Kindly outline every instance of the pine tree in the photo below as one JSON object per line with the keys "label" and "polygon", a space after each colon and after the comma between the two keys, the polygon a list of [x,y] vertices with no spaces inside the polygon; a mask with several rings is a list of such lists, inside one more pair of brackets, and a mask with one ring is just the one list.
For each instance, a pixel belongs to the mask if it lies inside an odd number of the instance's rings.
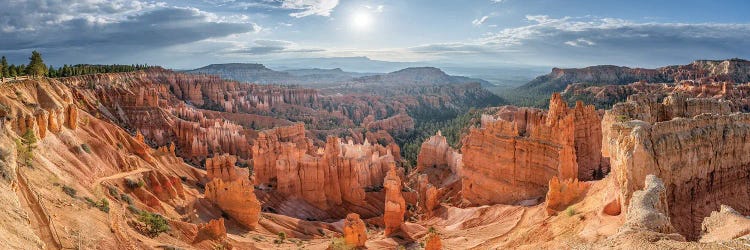
{"label": "pine tree", "polygon": [[9,77],[10,75],[8,65],[9,67],[7,60],[5,56],[1,56],[3,57],[0,60],[0,70],[3,76],[5,77]]}
{"label": "pine tree", "polygon": [[50,77],[57,77],[55,70],[55,69],[51,64],[48,69],[48,71],[47,76]]}
{"label": "pine tree", "polygon": [[20,139],[16,139],[16,144],[18,153],[18,157],[21,164],[28,167],[32,167],[33,159],[33,152],[36,148],[36,144],[38,140],[35,135],[33,130],[29,129],[22,135]]}
{"label": "pine tree", "polygon": [[30,59],[30,63],[26,69],[26,74],[32,76],[43,76],[47,74],[48,67],[44,64],[42,57],[40,53],[36,51],[33,51],[31,57],[28,59]]}
{"label": "pine tree", "polygon": [[18,76],[18,73],[15,65],[13,64],[12,63],[9,67],[9,75],[10,77],[14,77]]}

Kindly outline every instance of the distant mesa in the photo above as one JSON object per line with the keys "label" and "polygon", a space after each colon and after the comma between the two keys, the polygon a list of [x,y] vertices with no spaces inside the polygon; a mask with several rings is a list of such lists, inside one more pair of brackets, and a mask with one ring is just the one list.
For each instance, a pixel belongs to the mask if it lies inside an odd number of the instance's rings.
{"label": "distant mesa", "polygon": [[348,72],[339,68],[327,69],[313,68],[278,71],[271,69],[262,64],[252,63],[230,63],[226,64],[214,64],[184,72],[194,74],[206,74],[217,75],[223,78],[243,82],[265,84],[326,85],[346,84],[350,82],[363,84],[396,85],[434,85],[478,83],[484,87],[495,86],[487,81],[482,79],[448,75],[440,69],[433,67],[411,67],[385,74],[375,73],[364,73]]}
{"label": "distant mesa", "polygon": [[738,83],[750,81],[750,61],[735,58],[723,60],[697,60],[687,65],[675,65],[662,67],[654,69],[634,68],[610,65],[603,65],[580,68],[553,68],[549,74],[543,75],[517,88],[518,90],[543,94],[562,91],[569,85],[575,83],[583,83],[596,86],[611,85],[622,85],[640,81],[652,83],[670,83],[685,80],[702,80],[713,79],[717,81],[732,81]]}

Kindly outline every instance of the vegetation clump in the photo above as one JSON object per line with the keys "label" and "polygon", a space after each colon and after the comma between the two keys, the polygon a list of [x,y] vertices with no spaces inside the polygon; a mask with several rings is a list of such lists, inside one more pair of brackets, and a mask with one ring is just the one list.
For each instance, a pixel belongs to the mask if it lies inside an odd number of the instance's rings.
{"label": "vegetation clump", "polygon": [[75,198],[76,198],[77,194],[77,190],[69,186],[65,185],[63,185],[62,188],[63,192],[70,196],[70,197]]}
{"label": "vegetation clump", "polygon": [[33,152],[36,148],[37,139],[35,135],[33,130],[29,129],[19,138],[21,139],[16,139],[16,143],[19,163],[24,166],[32,167],[33,161],[33,156],[34,156]]}
{"label": "vegetation clump", "polygon": [[567,216],[571,217],[572,216],[576,214],[577,213],[573,207],[572,206],[567,208],[566,208],[565,212]]}
{"label": "vegetation clump", "polygon": [[400,136],[394,136],[396,143],[401,147],[402,157],[406,160],[407,168],[407,172],[412,167],[416,166],[417,158],[423,142],[440,131],[442,135],[446,137],[447,142],[454,148],[459,148],[461,137],[468,132],[468,128],[479,124],[481,115],[486,111],[480,109],[471,109],[467,112],[452,118],[447,118],[440,116],[414,116],[415,120],[415,128],[407,133]]}
{"label": "vegetation clump", "polygon": [[98,208],[101,211],[107,213],[109,213],[110,209],[108,200],[104,198],[97,202],[87,196],[85,199],[89,204],[90,206]]}
{"label": "vegetation clump", "polygon": [[80,146],[83,151],[89,154],[91,154],[91,152],[92,152],[90,147],[88,146],[90,145],[83,143],[85,144],[81,144]]}
{"label": "vegetation clump", "polygon": [[346,244],[344,238],[342,237],[338,237],[332,239],[328,249],[335,250],[350,250],[354,249],[353,247]]}
{"label": "vegetation clump", "polygon": [[125,183],[128,188],[134,189],[139,188],[145,185],[145,183],[141,180],[134,179],[130,178],[125,178]]}
{"label": "vegetation clump", "polygon": [[146,211],[138,211],[138,221],[144,224],[146,230],[146,234],[151,237],[155,237],[162,233],[169,231],[170,229],[168,222],[166,218],[159,214],[153,213]]}
{"label": "vegetation clump", "polygon": [[110,195],[116,199],[118,199],[120,198],[118,189],[114,186],[109,186],[107,187]]}
{"label": "vegetation clump", "polygon": [[285,232],[280,232],[277,234],[278,238],[274,240],[274,243],[277,244],[283,244],[287,237]]}
{"label": "vegetation clump", "polygon": [[128,194],[123,193],[121,194],[120,195],[120,200],[127,202],[129,205],[133,205],[134,203],[132,199]]}

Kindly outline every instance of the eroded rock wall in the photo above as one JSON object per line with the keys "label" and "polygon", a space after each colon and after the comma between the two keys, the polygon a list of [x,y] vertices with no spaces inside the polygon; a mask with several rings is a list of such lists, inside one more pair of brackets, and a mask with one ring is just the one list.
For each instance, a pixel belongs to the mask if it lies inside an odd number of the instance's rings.
{"label": "eroded rock wall", "polygon": [[366,206],[366,190],[376,190],[383,187],[383,179],[388,169],[396,164],[391,147],[398,147],[394,144],[384,147],[378,144],[370,144],[367,140],[362,144],[355,144],[351,141],[345,143],[336,137],[328,137],[325,146],[317,149],[305,135],[305,129],[301,123],[290,127],[281,127],[260,132],[253,149],[253,157],[255,173],[255,183],[261,189],[288,199],[294,198],[301,199],[318,209],[325,210],[340,208],[342,204],[350,204],[356,206]]}
{"label": "eroded rock wall", "polygon": [[[651,173],[664,180],[672,223],[677,230],[688,239],[695,239],[699,236],[702,220],[713,211],[717,211],[722,204],[730,205],[742,213],[750,213],[750,183],[750,158],[747,153],[750,148],[750,115],[743,113],[730,113],[726,101],[710,99],[688,99],[684,101],[669,97],[662,103],[646,103],[640,107],[652,107],[647,114],[639,117],[645,120],[632,120],[613,124],[605,139],[609,153],[612,157],[612,176],[618,181],[625,206],[635,190],[643,189],[644,178]],[[620,110],[619,104],[607,116],[617,115]],[[621,106],[636,107],[632,102]]]}
{"label": "eroded rock wall", "polygon": [[[500,203],[511,204],[530,199],[537,199],[546,195],[548,182],[554,176],[563,179],[585,177],[584,181],[593,178],[596,172],[602,172],[603,159],[600,154],[601,147],[599,142],[601,134],[598,112],[591,106],[585,106],[581,103],[570,109],[559,94],[554,94],[551,99],[549,112],[535,109],[504,106],[494,115],[483,115],[481,128],[472,128],[463,141],[462,195],[471,204],[483,205]],[[584,173],[579,175],[580,168]]]}

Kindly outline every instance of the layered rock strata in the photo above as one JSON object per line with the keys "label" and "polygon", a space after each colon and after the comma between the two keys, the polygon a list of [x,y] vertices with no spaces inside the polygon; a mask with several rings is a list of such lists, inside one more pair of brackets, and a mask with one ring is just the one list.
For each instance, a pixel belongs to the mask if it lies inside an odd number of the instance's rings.
{"label": "layered rock strata", "polygon": [[740,113],[730,113],[729,101],[710,99],[685,99],[670,95],[661,104],[649,99],[632,99],[628,102],[617,105],[605,115],[605,121],[622,120],[613,124],[604,139],[608,149],[606,153],[612,157],[612,176],[618,182],[625,208],[634,191],[642,188],[646,175],[653,174],[664,180],[667,196],[666,200],[670,207],[669,215],[675,228],[688,239],[693,240],[699,236],[702,220],[724,204],[733,207],[742,214],[750,214],[750,157],[746,153],[750,144],[750,114]]}
{"label": "layered rock strata", "polygon": [[384,147],[378,144],[372,145],[366,139],[364,144],[344,143],[338,137],[328,137],[325,146],[321,148],[315,148],[310,140],[305,137],[305,129],[301,123],[290,127],[281,127],[260,132],[253,149],[254,154],[253,158],[255,173],[255,184],[261,189],[288,199],[300,199],[321,210],[340,208],[343,203],[358,206],[366,205],[366,191],[380,189],[383,185],[383,179],[387,171],[396,164],[391,148],[398,147],[394,144]]}
{"label": "layered rock strata", "polygon": [[400,231],[404,221],[404,216],[406,212],[406,202],[401,192],[402,188],[402,183],[400,178],[397,173],[395,168],[391,168],[384,180],[384,187],[386,192],[385,203],[385,209],[383,217],[385,228],[384,232],[386,236],[390,236],[396,232]]}
{"label": "layered rock strata", "polygon": [[578,102],[574,108],[569,108],[558,93],[551,97],[549,112],[529,108],[503,107],[494,115],[482,115],[481,128],[473,128],[464,139],[463,143],[462,195],[469,203],[479,205],[502,203],[511,204],[530,199],[537,199],[546,195],[548,182],[554,176],[563,179],[579,178],[583,180],[588,180],[602,176],[604,161],[599,152],[601,148],[601,137],[600,118],[593,106],[585,106]]}
{"label": "layered rock strata", "polygon": [[348,214],[344,222],[344,240],[346,245],[354,248],[364,247],[367,240],[366,228],[365,223],[361,220],[359,215],[355,213],[350,213],[352,214]]}
{"label": "layered rock strata", "polygon": [[244,226],[250,229],[255,229],[258,225],[258,221],[260,217],[261,204],[257,199],[254,193],[254,187],[248,179],[240,179],[232,181],[223,181],[222,179],[216,178],[209,182],[205,187],[205,197],[216,205],[239,223]]}
{"label": "layered rock strata", "polygon": [[545,203],[547,214],[552,215],[559,211],[563,211],[576,200],[582,198],[585,194],[590,184],[584,182],[580,182],[576,179],[559,180],[555,175],[549,182],[549,190],[545,198]]}

